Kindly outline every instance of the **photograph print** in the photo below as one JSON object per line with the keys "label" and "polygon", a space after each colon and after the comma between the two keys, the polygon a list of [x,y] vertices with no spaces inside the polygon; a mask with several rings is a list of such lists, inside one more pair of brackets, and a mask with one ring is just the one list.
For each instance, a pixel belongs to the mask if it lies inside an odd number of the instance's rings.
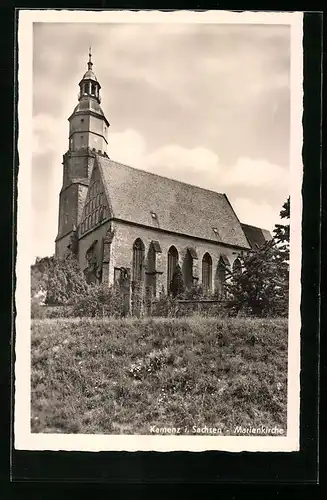
{"label": "photograph print", "polygon": [[299,396],[302,137],[302,13],[157,12],[43,11],[20,11],[18,92],[19,156],[17,242],[15,447],[19,449],[78,450],[158,450],[295,451],[299,446]]}

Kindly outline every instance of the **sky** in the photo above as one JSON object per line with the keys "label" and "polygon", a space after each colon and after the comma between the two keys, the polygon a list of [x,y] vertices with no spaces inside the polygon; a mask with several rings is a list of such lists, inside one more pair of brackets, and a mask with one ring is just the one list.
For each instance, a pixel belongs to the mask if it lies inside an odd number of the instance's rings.
{"label": "sky", "polygon": [[142,169],[226,194],[241,222],[255,225],[271,230],[279,220],[279,212],[289,193],[290,105],[290,29],[289,25],[221,24],[129,24],[35,23],[33,30],[33,127],[32,190],[33,258],[54,254],[54,241],[57,233],[59,193],[62,182],[62,157],[68,148],[69,117],[77,103],[78,84],[87,68],[88,46],[92,46],[93,69],[101,85],[102,108],[110,124],[108,139],[108,154],[111,159]]}

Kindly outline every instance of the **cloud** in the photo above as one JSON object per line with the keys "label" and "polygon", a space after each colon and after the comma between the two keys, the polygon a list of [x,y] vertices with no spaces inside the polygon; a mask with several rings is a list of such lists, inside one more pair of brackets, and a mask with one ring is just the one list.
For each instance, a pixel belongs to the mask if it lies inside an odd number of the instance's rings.
{"label": "cloud", "polygon": [[278,220],[281,204],[285,201],[289,188],[289,172],[277,164],[273,164],[264,159],[260,160],[243,157],[238,158],[234,165],[228,166],[221,164],[218,155],[214,152],[202,147],[190,148],[184,148],[177,144],[168,144],[152,152],[147,151],[145,139],[136,131],[127,129],[124,133],[114,135],[114,142],[110,144],[113,152],[111,156],[114,160],[164,176],[219,192],[225,192],[233,203],[235,209],[241,221],[271,229]]}
{"label": "cloud", "polygon": [[33,155],[46,154],[61,151],[63,154],[68,144],[68,133],[64,126],[59,126],[58,120],[50,114],[40,113],[33,118]]}
{"label": "cloud", "polygon": [[269,188],[275,192],[276,186],[280,187],[289,185],[289,174],[288,170],[278,165],[270,163],[269,161],[263,159],[259,160],[244,157],[240,157],[233,167],[227,170],[224,182],[228,185],[233,185],[252,186],[258,188]]}
{"label": "cloud", "polygon": [[265,202],[259,202],[255,200],[241,197],[240,198],[228,197],[235,211],[242,223],[257,226],[272,231],[279,218],[279,213],[281,209],[281,204],[277,204],[273,206]]}
{"label": "cloud", "polygon": [[136,131],[131,129],[128,129],[121,133],[109,134],[109,156],[115,161],[128,165],[134,166],[137,168],[142,168],[142,163],[145,155],[146,145],[144,138]]}

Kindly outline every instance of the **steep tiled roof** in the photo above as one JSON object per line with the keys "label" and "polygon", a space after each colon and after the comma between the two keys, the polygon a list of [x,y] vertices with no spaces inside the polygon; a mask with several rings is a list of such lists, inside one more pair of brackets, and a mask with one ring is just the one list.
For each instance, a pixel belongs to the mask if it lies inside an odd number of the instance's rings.
{"label": "steep tiled roof", "polygon": [[101,155],[97,155],[97,161],[110,202],[113,217],[124,221],[136,223],[173,232],[241,247],[250,248],[238,219],[225,195],[133,168],[113,161]]}
{"label": "steep tiled roof", "polygon": [[245,224],[242,223],[241,225],[244,232],[251,247],[252,248],[256,247],[256,246],[260,247],[261,246],[266,242],[271,240],[272,238],[271,233],[267,230],[253,226]]}

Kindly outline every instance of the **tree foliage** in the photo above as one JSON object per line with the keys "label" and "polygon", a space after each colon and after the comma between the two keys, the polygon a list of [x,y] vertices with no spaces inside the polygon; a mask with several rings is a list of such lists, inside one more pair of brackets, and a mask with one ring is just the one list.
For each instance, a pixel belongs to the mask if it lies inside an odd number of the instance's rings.
{"label": "tree foliage", "polygon": [[31,298],[33,299],[41,292],[46,293],[48,286],[48,278],[50,270],[54,264],[55,256],[45,257],[41,258],[37,257],[34,264],[31,267]]}
{"label": "tree foliage", "polygon": [[38,301],[37,297],[42,291],[45,295],[45,303],[49,305],[61,305],[75,302],[79,297],[84,297],[88,290],[88,285],[76,259],[72,254],[68,254],[62,261],[54,256],[49,257],[37,258],[35,262],[31,267],[31,295],[32,299]]}
{"label": "tree foliage", "polygon": [[77,260],[73,255],[69,255],[64,259],[62,260],[55,258],[49,272],[48,281],[46,303],[50,305],[55,305],[72,304],[87,295],[89,286],[86,281],[84,274],[81,270]]}
{"label": "tree foliage", "polygon": [[[285,261],[289,262],[289,253],[290,231],[290,226],[289,222],[284,224],[276,224],[274,231],[274,239]],[[290,217],[290,196],[283,205],[282,209],[280,212],[280,219],[286,219],[289,221]]]}
{"label": "tree foliage", "polygon": [[[263,316],[286,316],[288,312],[289,266],[289,236],[290,234],[289,223],[285,224],[276,224],[273,239],[260,247],[240,255],[239,260],[241,264],[241,272],[230,272],[229,279],[226,286],[228,295],[227,306],[232,314],[236,314],[241,311],[249,315],[262,317]],[[281,219],[289,219],[290,215],[290,197],[284,204],[280,214]]]}
{"label": "tree foliage", "polygon": [[185,291],[185,285],[183,276],[181,268],[179,264],[177,264],[174,273],[172,277],[172,280],[170,284],[170,291],[172,295],[174,298],[182,295]]}

